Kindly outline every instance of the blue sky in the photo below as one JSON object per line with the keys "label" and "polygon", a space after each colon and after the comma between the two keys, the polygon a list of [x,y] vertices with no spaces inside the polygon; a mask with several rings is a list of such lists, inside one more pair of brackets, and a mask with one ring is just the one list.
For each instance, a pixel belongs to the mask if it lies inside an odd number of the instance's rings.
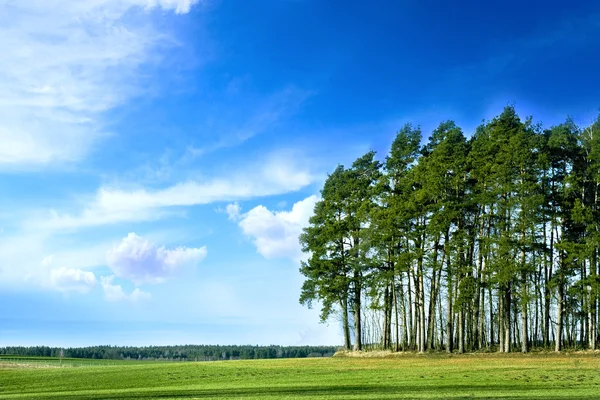
{"label": "blue sky", "polygon": [[300,307],[298,299],[302,278],[297,269],[302,256],[296,239],[311,214],[325,176],[339,163],[347,164],[371,148],[383,158],[398,128],[407,121],[421,125],[427,135],[441,120],[454,119],[469,136],[482,120],[491,118],[512,102],[520,113],[548,126],[562,122],[569,114],[581,125],[593,121],[600,105],[600,3],[536,1],[478,2],[384,1],[375,2],[296,0],[227,1],[223,0],[32,0],[25,2],[0,0],[0,83],[0,281],[0,345],[48,345],[71,346],[102,344],[136,345],[198,343],[227,344],[341,344],[338,321],[318,324],[318,311]]}

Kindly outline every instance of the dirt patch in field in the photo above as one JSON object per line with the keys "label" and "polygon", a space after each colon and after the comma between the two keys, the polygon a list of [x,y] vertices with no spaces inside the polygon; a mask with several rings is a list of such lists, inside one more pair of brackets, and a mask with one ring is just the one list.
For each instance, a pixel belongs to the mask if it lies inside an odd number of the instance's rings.
{"label": "dirt patch in field", "polygon": [[61,367],[57,365],[51,365],[40,363],[24,363],[4,362],[0,362],[0,369],[38,369],[57,368]]}

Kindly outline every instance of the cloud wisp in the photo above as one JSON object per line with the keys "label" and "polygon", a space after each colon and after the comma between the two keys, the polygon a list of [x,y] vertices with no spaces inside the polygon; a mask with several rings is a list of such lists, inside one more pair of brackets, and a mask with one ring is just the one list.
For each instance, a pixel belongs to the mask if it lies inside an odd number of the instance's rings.
{"label": "cloud wisp", "polygon": [[234,201],[282,194],[297,191],[313,183],[316,178],[308,170],[297,166],[293,160],[285,159],[284,156],[277,155],[272,157],[262,166],[251,165],[222,177],[217,177],[205,180],[190,180],[160,189],[150,189],[142,188],[129,190],[107,187],[101,187],[97,192],[94,200],[78,214],[65,214],[52,211],[50,217],[29,222],[37,228],[44,228],[52,230],[73,229],[133,221],[142,221],[156,219],[169,212],[168,208],[193,206],[225,201]]}
{"label": "cloud wisp", "polygon": [[120,105],[141,92],[143,86],[136,74],[140,67],[149,63],[153,49],[166,42],[164,34],[159,33],[153,25],[151,10],[158,9],[183,14],[189,12],[196,0],[108,0],[88,1],[66,0],[45,0],[16,1],[0,0],[0,14],[11,18],[2,18],[3,29],[0,38],[0,84],[3,89],[0,97],[0,168],[29,168],[52,163],[78,160],[88,152],[93,143],[106,134],[102,127],[102,113]]}
{"label": "cloud wisp", "polygon": [[126,294],[121,286],[113,283],[115,277],[116,276],[112,275],[107,277],[101,277],[101,283],[104,293],[104,297],[106,301],[111,302],[130,301],[135,303],[145,301],[149,301],[152,297],[150,293],[143,291],[139,288],[135,288],[130,294]]}
{"label": "cloud wisp", "polygon": [[87,293],[96,286],[97,280],[95,274],[92,272],[79,269],[68,268],[64,266],[50,271],[50,283],[53,288],[59,291],[67,293],[68,292],[74,292],[83,294]]}
{"label": "cloud wisp", "polygon": [[276,127],[287,118],[296,113],[313,94],[313,92],[289,85],[263,99],[252,101],[251,113],[242,106],[242,111],[237,111],[235,107],[228,106],[227,110],[222,112],[225,125],[218,124],[207,128],[215,132],[215,138],[206,142],[199,146],[189,145],[186,150],[186,156],[193,158],[199,157],[219,150],[237,146]]}

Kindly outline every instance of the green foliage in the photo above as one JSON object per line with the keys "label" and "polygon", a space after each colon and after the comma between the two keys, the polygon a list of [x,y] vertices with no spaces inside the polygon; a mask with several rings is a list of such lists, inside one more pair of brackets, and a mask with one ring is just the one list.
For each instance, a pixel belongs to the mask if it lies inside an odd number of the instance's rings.
{"label": "green foliage", "polygon": [[[407,123],[398,132],[383,163],[377,161],[372,151],[357,159],[348,170],[340,165],[327,179],[313,217],[300,239],[309,258],[300,268],[306,279],[299,301],[310,306],[315,299],[320,301],[323,321],[338,311],[345,315],[344,324],[346,332],[349,311],[354,319],[356,337],[361,338],[361,309],[366,301],[370,310],[377,310],[380,326],[370,329],[381,333],[383,346],[390,348],[392,312],[395,318],[397,342],[402,328],[405,342],[424,351],[423,338],[429,334],[429,345],[450,348],[457,339],[462,352],[465,339],[472,348],[497,341],[505,343],[503,351],[510,351],[510,344],[520,341],[525,352],[529,341],[543,341],[549,345],[551,313],[556,313],[558,342],[566,332],[571,343],[588,341],[592,347],[597,340],[598,320],[600,236],[600,118],[582,130],[570,119],[545,131],[530,118],[520,119],[513,106],[506,106],[500,115],[480,125],[468,141],[454,121],[443,121],[429,136],[426,144],[421,147],[422,131]],[[536,313],[534,337],[529,333],[531,312]],[[515,332],[516,316],[520,316],[520,332]],[[569,333],[562,324],[564,317],[571,324]],[[576,327],[580,330],[578,339],[573,338]],[[479,300],[486,296],[491,297],[486,304]]]}
{"label": "green foliage", "polygon": [[123,346],[97,346],[74,348],[63,348],[43,346],[25,347],[0,347],[0,357],[12,356],[21,359],[25,357],[51,357],[58,359],[62,353],[66,359],[121,360],[150,360],[205,361],[239,359],[295,358],[303,358],[311,355],[328,356],[333,354],[335,347],[329,346],[277,346],[225,345],[183,345],[181,346],[151,346],[145,347]]}

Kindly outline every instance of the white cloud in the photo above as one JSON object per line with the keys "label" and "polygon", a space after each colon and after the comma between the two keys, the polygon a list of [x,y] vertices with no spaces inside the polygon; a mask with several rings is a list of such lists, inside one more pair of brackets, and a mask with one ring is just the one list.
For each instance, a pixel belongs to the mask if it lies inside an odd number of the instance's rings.
{"label": "white cloud", "polygon": [[130,233],[118,245],[113,247],[107,254],[107,264],[118,277],[130,280],[136,284],[153,283],[160,283],[184,268],[195,266],[205,258],[207,253],[206,247],[197,248],[179,247],[172,249],[167,249],[163,247],[159,247],[134,233]]}
{"label": "white cloud", "polygon": [[116,188],[104,187],[99,189],[94,200],[78,215],[62,214],[52,211],[50,216],[30,223],[37,228],[66,229],[102,225],[122,222],[150,220],[162,217],[167,211],[159,209],[206,204],[221,201],[231,201],[280,194],[298,190],[312,183],[315,178],[308,171],[295,165],[293,160],[285,159],[290,156],[281,154],[270,157],[262,167],[247,166],[244,170],[225,177],[219,177],[202,181],[186,181],[163,189],[151,190],[143,188],[135,190],[124,190]]}
{"label": "white cloud", "polygon": [[50,272],[50,280],[51,286],[57,290],[64,292],[70,292],[87,293],[96,285],[97,281],[93,272],[85,271],[69,268],[63,266],[57,269],[52,269]]}
{"label": "white cloud", "polygon": [[129,301],[136,302],[147,301],[151,299],[151,294],[143,291],[138,288],[134,289],[130,295],[126,294],[123,289],[120,285],[113,284],[115,276],[112,275],[107,277],[101,277],[101,284],[104,291],[104,296],[106,300],[110,302]]}
{"label": "white cloud", "polygon": [[41,262],[41,266],[46,267],[50,266],[52,264],[53,260],[53,255],[49,255],[49,256],[44,257],[42,261]]}
{"label": "white cloud", "polygon": [[137,2],[146,3],[146,7],[151,8],[155,6],[159,6],[165,9],[173,9],[176,13],[180,14],[184,14],[189,12],[192,6],[198,2],[198,0],[142,0]]}
{"label": "white cloud", "polygon": [[227,205],[225,210],[228,215],[228,219],[232,221],[236,221],[240,216],[241,212],[241,208],[238,202],[235,203],[232,203]]}
{"label": "white cloud", "polygon": [[285,257],[295,260],[299,260],[302,256],[301,247],[298,240],[303,228],[308,225],[309,218],[312,216],[315,204],[318,200],[318,197],[313,195],[305,199],[294,204],[291,211],[271,211],[261,205],[254,208],[246,213],[239,215],[239,224],[244,234],[252,239],[259,253],[268,259]]}
{"label": "white cloud", "polygon": [[121,104],[141,91],[144,85],[139,82],[138,68],[149,62],[152,52],[159,44],[166,43],[165,37],[156,30],[147,11],[156,8],[181,14],[189,12],[195,0],[36,0],[20,1],[0,0],[0,15],[3,15],[0,39],[0,84],[2,88],[0,99],[0,166],[28,166],[45,164],[55,161],[72,161],[80,158],[103,133],[100,119],[103,112]]}
{"label": "white cloud", "polygon": [[135,288],[129,296],[129,299],[134,302],[149,301],[152,297],[150,293],[143,291],[139,288]]}

